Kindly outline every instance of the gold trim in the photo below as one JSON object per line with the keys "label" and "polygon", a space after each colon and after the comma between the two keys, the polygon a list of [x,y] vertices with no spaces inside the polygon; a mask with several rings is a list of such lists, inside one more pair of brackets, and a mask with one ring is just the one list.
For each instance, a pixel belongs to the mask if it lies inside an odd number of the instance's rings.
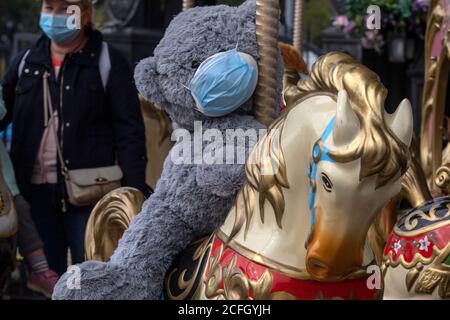
{"label": "gold trim", "polygon": [[441,250],[434,246],[433,247],[433,252],[430,258],[425,258],[421,255],[419,253],[415,253],[413,258],[411,262],[406,262],[403,255],[400,255],[398,259],[394,262],[392,258],[393,255],[391,251],[386,255],[384,255],[384,262],[388,268],[389,267],[395,268],[399,265],[407,269],[410,269],[414,267],[419,263],[421,263],[424,265],[428,265],[433,262],[436,257],[441,255],[442,252],[446,252],[450,247],[450,243],[448,243],[446,247]]}
{"label": "gold trim", "polygon": [[[314,280],[305,269],[301,269],[290,266],[284,264],[263,256],[245,247],[238,243],[233,239],[229,239],[223,231],[219,229],[216,233],[216,236],[231,249],[248,259],[257,263],[263,265],[268,268],[292,278],[302,280]],[[356,271],[346,277],[341,279],[341,281],[346,280],[363,278],[368,276],[367,267],[362,267],[362,269]],[[372,265],[373,263],[368,264]]]}
{"label": "gold trim", "polygon": [[420,274],[423,269],[423,265],[420,263],[418,263],[415,268],[413,268],[409,271],[408,272],[405,278],[405,282],[408,292],[409,292],[418,278]]}
{"label": "gold trim", "polygon": [[443,299],[450,298],[450,266],[443,263],[449,257],[450,253],[450,244],[436,260],[431,267],[426,270],[421,274],[416,286],[415,290],[417,293],[432,294],[437,286],[439,286],[438,295]]}
{"label": "gold trim", "polygon": [[[447,206],[448,212],[442,217],[436,217],[435,212],[439,204],[432,206],[429,211],[430,217],[420,209],[415,210],[409,214],[405,219],[405,226],[408,230],[412,230],[417,224],[417,218],[413,219],[413,216],[418,215],[423,219],[429,221],[438,221],[439,219],[443,219],[450,216],[450,202]],[[438,229],[450,224],[450,219],[445,220],[429,226],[412,231],[406,231],[400,230],[396,224],[394,228],[394,231],[398,236],[411,237],[417,236],[422,234],[428,232]]]}
{"label": "gold trim", "polygon": [[407,172],[403,175],[401,179],[402,187],[401,196],[407,199],[413,208],[416,208],[422,205],[426,202],[432,199],[432,197],[428,186],[426,177],[420,163],[420,156],[417,139],[416,135],[414,135],[410,148],[411,160]]}
{"label": "gold trim", "polygon": [[[250,280],[242,270],[236,267],[237,257],[236,252],[233,256],[232,259],[228,265],[221,267],[220,262],[224,249],[223,242],[220,247],[218,255],[214,256],[210,262],[210,271],[204,283],[205,298],[217,300],[296,300],[296,297],[286,292],[272,292],[273,286],[273,277],[270,271],[266,270],[258,280]],[[223,282],[223,289],[219,288]]]}
{"label": "gold trim", "polygon": [[440,167],[436,172],[435,179],[435,183],[438,188],[445,194],[450,194],[450,168],[448,167],[449,163],[445,165]]}
{"label": "gold trim", "polygon": [[[441,125],[444,115],[446,92],[448,78],[448,74],[450,70],[449,44],[450,40],[447,34],[448,30],[442,30],[445,12],[438,0],[433,0],[430,5],[425,40],[425,71],[421,123],[421,138],[420,146],[421,162],[429,184],[433,189],[437,187],[433,177],[442,163],[442,129]],[[444,37],[442,47],[442,51],[438,57],[432,57],[432,50],[436,37],[441,30]],[[431,129],[431,137],[428,135]],[[429,143],[431,139],[431,146]]]}
{"label": "gold trim", "polygon": [[[170,273],[165,279],[164,284],[169,300],[185,300],[190,293],[200,272],[204,273],[206,269],[199,270],[205,258],[205,254],[209,251],[207,259],[207,263],[210,258],[211,252],[212,247],[214,239],[210,240],[213,235],[212,236],[198,240],[191,245],[201,242],[203,243],[195,250],[192,259],[193,262],[198,261],[196,268],[191,278],[187,280],[185,280],[187,269],[183,270],[179,276],[177,283],[178,287],[182,292],[178,295],[173,295],[170,289],[170,283],[174,274],[179,270],[177,268],[173,269]],[[199,281],[199,288],[203,286],[203,275]],[[198,290],[193,294],[193,298],[198,295]]]}
{"label": "gold trim", "polygon": [[118,242],[131,223],[135,216],[140,212],[145,199],[143,193],[138,190],[133,188],[125,187],[112,191],[99,201],[93,210],[87,224],[85,235],[85,250],[86,260],[90,260],[107,261],[118,246]]}

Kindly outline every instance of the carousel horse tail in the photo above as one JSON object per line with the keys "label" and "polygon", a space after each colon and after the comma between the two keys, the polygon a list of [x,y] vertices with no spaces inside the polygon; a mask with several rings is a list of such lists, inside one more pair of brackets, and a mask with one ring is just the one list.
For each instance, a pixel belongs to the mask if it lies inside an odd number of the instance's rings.
{"label": "carousel horse tail", "polygon": [[283,100],[287,108],[296,104],[296,103],[304,94],[298,89],[297,84],[300,79],[300,72],[306,75],[310,73],[309,72],[306,64],[299,51],[294,47],[288,44],[280,42],[278,46],[281,52],[283,59],[284,66],[283,87]]}
{"label": "carousel horse tail", "polygon": [[302,73],[307,75],[309,72],[306,64],[300,52],[293,46],[279,41],[278,46],[282,55],[285,69],[292,69],[298,73]]}

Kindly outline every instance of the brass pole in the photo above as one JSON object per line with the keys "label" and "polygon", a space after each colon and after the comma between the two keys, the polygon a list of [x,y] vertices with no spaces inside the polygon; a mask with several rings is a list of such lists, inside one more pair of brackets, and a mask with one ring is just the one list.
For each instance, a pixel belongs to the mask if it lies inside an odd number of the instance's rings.
{"label": "brass pole", "polygon": [[278,53],[278,34],[280,10],[279,0],[256,0],[256,32],[259,49],[259,79],[257,88],[255,94],[255,113],[257,120],[266,125],[270,125],[276,117],[274,111],[277,106],[275,106],[276,98],[277,72],[276,72]]}
{"label": "brass pole", "polygon": [[195,0],[183,0],[183,11],[187,10],[188,9],[193,8],[195,5]]}
{"label": "brass pole", "polygon": [[294,27],[293,42],[294,47],[302,54],[303,52],[303,42],[302,33],[303,27],[302,29],[303,21],[303,0],[296,0],[295,5]]}

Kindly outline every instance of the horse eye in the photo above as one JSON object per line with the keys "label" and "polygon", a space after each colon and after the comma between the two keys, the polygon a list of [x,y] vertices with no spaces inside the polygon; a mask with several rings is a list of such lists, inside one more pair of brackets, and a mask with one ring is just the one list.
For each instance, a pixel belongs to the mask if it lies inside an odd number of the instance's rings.
{"label": "horse eye", "polygon": [[321,176],[322,180],[322,184],[324,188],[327,192],[331,192],[333,187],[333,185],[329,177],[324,173],[322,173]]}
{"label": "horse eye", "polygon": [[192,66],[191,64],[192,69],[197,69],[200,65],[201,64],[197,61],[192,61]]}

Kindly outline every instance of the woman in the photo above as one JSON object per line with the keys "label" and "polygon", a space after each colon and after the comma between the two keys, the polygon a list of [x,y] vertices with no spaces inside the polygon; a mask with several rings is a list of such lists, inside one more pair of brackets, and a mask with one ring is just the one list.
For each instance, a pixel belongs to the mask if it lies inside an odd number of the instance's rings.
{"label": "woman", "polygon": [[[84,234],[86,224],[93,205],[81,206],[70,199],[71,190],[66,185],[67,172],[82,169],[91,173],[93,169],[109,168],[117,163],[123,174],[122,185],[138,188],[146,194],[150,192],[145,183],[146,151],[144,127],[137,94],[133,82],[132,73],[126,60],[115,49],[104,45],[101,34],[91,27],[92,5],[90,0],[43,0],[40,24],[44,34],[32,48],[18,55],[11,64],[3,83],[3,95],[8,113],[1,125],[2,129],[13,121],[13,132],[11,156],[20,190],[30,205],[33,218],[44,243],[44,250],[49,262],[50,268],[61,274],[67,270],[67,252],[69,247],[71,263],[81,263],[84,259]],[[78,29],[70,25],[71,17],[68,12],[71,5],[78,5],[81,13]],[[106,49],[109,66],[106,80],[104,62]],[[87,173],[87,180],[92,178]]]}

